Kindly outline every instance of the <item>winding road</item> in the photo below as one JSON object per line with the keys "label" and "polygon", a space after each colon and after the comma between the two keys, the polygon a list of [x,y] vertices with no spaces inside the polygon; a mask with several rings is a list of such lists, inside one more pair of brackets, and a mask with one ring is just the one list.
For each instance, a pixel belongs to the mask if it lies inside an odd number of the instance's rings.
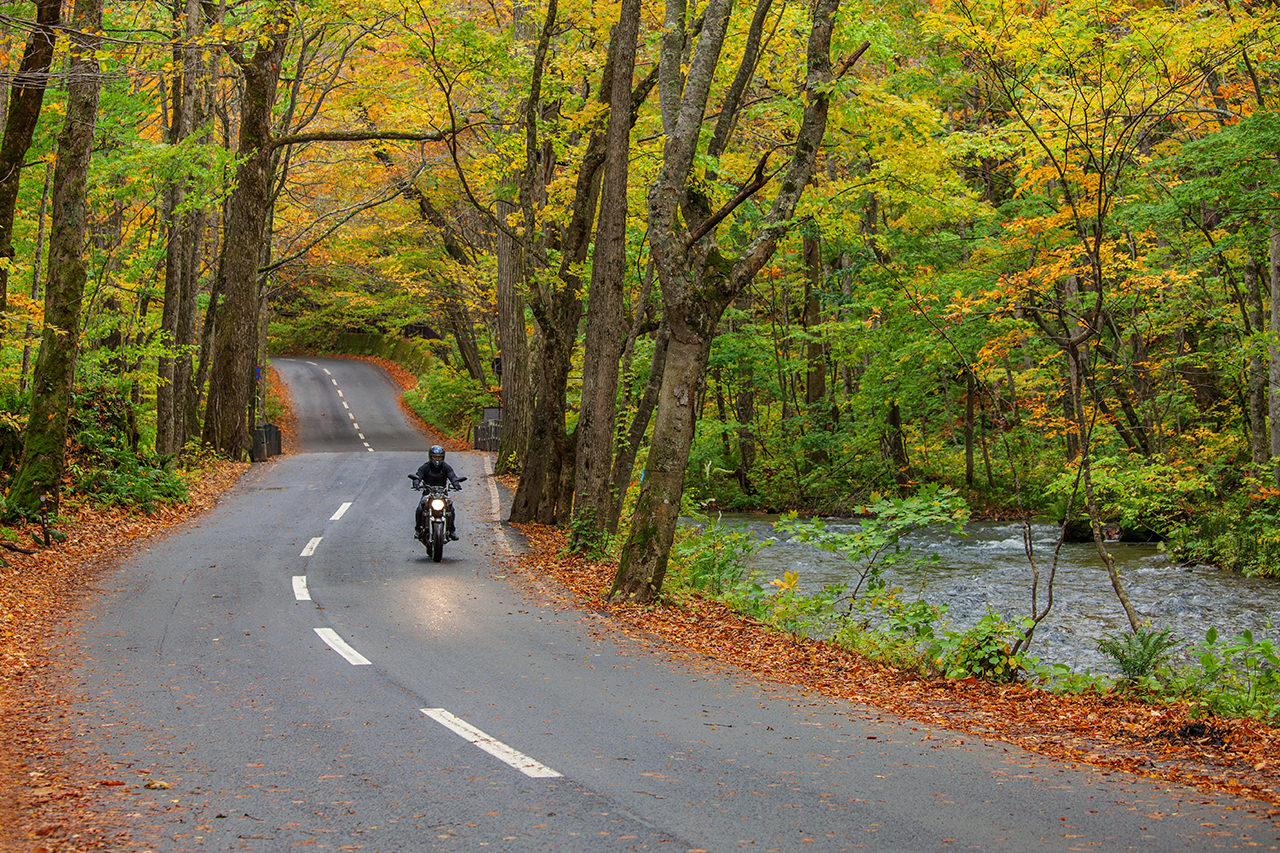
{"label": "winding road", "polygon": [[502,559],[520,547],[519,536],[502,524],[506,497],[491,477],[485,454],[452,453],[448,460],[469,480],[457,497],[459,534],[436,565],[412,538],[413,493],[405,476],[425,458],[426,443],[397,408],[398,389],[378,367],[355,359],[274,359],[294,398],[301,448],[253,469],[213,511],[130,558],[111,576],[83,630],[85,656],[76,674],[83,700],[70,719],[81,742],[116,769],[135,840],[159,851],[676,850],[1196,850],[1280,847],[1280,831],[1261,804],[1083,768],[716,669],[672,661],[613,631],[599,614],[565,610],[504,576]]}

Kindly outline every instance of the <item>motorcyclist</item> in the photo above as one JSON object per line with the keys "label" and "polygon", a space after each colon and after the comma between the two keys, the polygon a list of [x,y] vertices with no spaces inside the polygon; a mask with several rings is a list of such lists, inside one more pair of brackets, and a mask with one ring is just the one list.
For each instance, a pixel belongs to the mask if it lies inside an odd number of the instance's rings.
{"label": "motorcyclist", "polygon": [[[442,446],[434,445],[429,448],[429,459],[419,467],[415,475],[424,485],[442,486],[451,485],[456,489],[461,489],[461,482],[454,470],[445,460],[445,452]],[[447,536],[449,540],[458,540],[455,528],[455,511],[450,501],[447,514]],[[421,532],[426,522],[420,503],[415,513],[416,529]]]}

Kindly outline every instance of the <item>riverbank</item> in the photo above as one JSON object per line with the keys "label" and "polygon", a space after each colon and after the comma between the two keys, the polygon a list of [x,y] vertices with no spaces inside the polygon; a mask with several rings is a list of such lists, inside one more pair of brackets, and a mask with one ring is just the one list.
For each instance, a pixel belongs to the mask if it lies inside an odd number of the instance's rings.
{"label": "riverbank", "polygon": [[801,640],[735,613],[722,604],[697,597],[677,605],[646,607],[604,601],[616,567],[567,555],[564,531],[535,525],[519,525],[531,545],[531,552],[516,561],[517,576],[530,586],[558,598],[567,606],[601,614],[610,628],[618,630],[681,666],[734,667],[763,679],[795,685],[828,696],[878,708],[941,730],[929,734],[962,744],[967,736],[1000,740],[1046,756],[1228,794],[1255,798],[1271,805],[1270,817],[1280,818],[1280,731],[1256,720],[1193,717],[1185,704],[1153,706],[1112,694],[1059,695],[1027,684],[999,685],[972,679],[924,679],[898,668],[876,665],[853,653],[823,643]]}

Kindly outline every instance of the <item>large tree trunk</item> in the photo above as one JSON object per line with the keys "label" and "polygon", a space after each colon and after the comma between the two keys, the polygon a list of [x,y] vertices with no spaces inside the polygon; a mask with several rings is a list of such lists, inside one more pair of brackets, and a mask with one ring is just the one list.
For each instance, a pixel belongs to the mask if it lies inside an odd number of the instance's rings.
{"label": "large tree trunk", "polygon": [[223,298],[216,327],[203,438],[205,443],[235,459],[243,458],[250,448],[248,418],[253,397],[255,360],[258,338],[258,274],[269,202],[271,152],[271,116],[291,21],[282,15],[268,24],[252,58],[234,57],[244,73],[244,85],[238,151],[241,161],[230,201],[219,270]]}
{"label": "large tree trunk", "polygon": [[623,291],[626,263],[626,230],[628,177],[632,115],[632,86],[640,13],[640,0],[623,0],[613,38],[612,84],[609,96],[609,118],[605,137],[601,200],[589,294],[580,413],[576,434],[572,537],[570,547],[580,551],[600,549],[609,534],[609,521],[615,499],[611,477],[619,368],[624,342]]}
{"label": "large tree trunk", "polygon": [[[497,459],[495,470],[499,473],[512,473],[528,455],[533,422],[533,402],[522,271],[524,267],[523,248],[518,240],[504,228],[499,228],[495,241],[497,269],[496,292],[498,323],[499,368],[503,411]],[[498,218],[505,221],[516,209],[510,203],[499,201],[497,205]]]}
{"label": "large tree trunk", "polygon": [[609,529],[610,536],[617,532],[624,499],[630,484],[636,458],[656,406],[664,374],[668,341],[667,329],[664,321],[656,332],[653,353],[648,380],[628,431],[626,440],[620,447],[614,460],[611,476],[615,498],[610,508]]}
{"label": "large tree trunk", "polygon": [[1280,488],[1280,310],[1276,310],[1280,303],[1280,223],[1273,221],[1270,232],[1269,269],[1271,314],[1270,319],[1269,354],[1270,358],[1268,407],[1270,419],[1270,447],[1273,466],[1273,475],[1276,486]]}
{"label": "large tree trunk", "polygon": [[642,485],[628,539],[622,555],[611,593],[642,602],[652,601],[662,589],[672,541],[680,510],[685,471],[696,425],[697,389],[707,365],[710,340],[683,322],[669,329],[665,364],[653,432]]}
{"label": "large tree trunk", "polygon": [[84,258],[87,229],[87,186],[100,87],[99,66],[95,52],[101,40],[102,0],[77,0],[74,14],[73,45],[67,73],[69,81],[65,123],[59,137],[53,183],[49,270],[45,308],[45,327],[33,377],[32,407],[26,430],[22,461],[11,485],[8,501],[11,508],[30,513],[39,511],[41,498],[48,497],[48,509],[56,514],[59,503],[59,489],[65,465],[67,423],[74,381],[83,294],[87,275]]}
{"label": "large tree trunk", "polygon": [[683,477],[693,438],[695,396],[709,353],[710,342],[724,310],[772,256],[813,173],[819,146],[825,133],[831,88],[830,42],[838,0],[819,0],[814,8],[806,59],[806,103],[789,167],[772,204],[756,232],[736,258],[725,258],[714,245],[714,229],[738,204],[763,187],[764,160],[754,175],[724,209],[708,216],[690,197],[688,189],[714,72],[720,57],[731,2],[712,0],[707,4],[698,41],[684,74],[683,49],[684,3],[669,2],[660,63],[659,88],[666,135],[662,168],[650,192],[650,243],[662,290],[670,341],[646,472],[631,529],[609,596],[644,602],[652,600],[661,589],[683,493]]}
{"label": "large tree trunk", "polygon": [[36,21],[31,30],[20,66],[13,80],[8,107],[4,120],[3,141],[0,145],[0,333],[7,322],[3,315],[8,311],[8,286],[10,263],[14,257],[12,234],[22,169],[40,116],[60,18],[61,0],[36,0]]}

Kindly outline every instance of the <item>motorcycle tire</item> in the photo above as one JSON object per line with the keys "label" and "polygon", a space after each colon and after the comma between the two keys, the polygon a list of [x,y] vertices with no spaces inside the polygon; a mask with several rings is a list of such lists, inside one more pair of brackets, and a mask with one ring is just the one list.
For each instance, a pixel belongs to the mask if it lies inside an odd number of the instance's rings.
{"label": "motorcycle tire", "polygon": [[428,546],[431,558],[433,562],[440,562],[442,559],[445,537],[444,522],[436,521],[431,522],[431,535]]}

